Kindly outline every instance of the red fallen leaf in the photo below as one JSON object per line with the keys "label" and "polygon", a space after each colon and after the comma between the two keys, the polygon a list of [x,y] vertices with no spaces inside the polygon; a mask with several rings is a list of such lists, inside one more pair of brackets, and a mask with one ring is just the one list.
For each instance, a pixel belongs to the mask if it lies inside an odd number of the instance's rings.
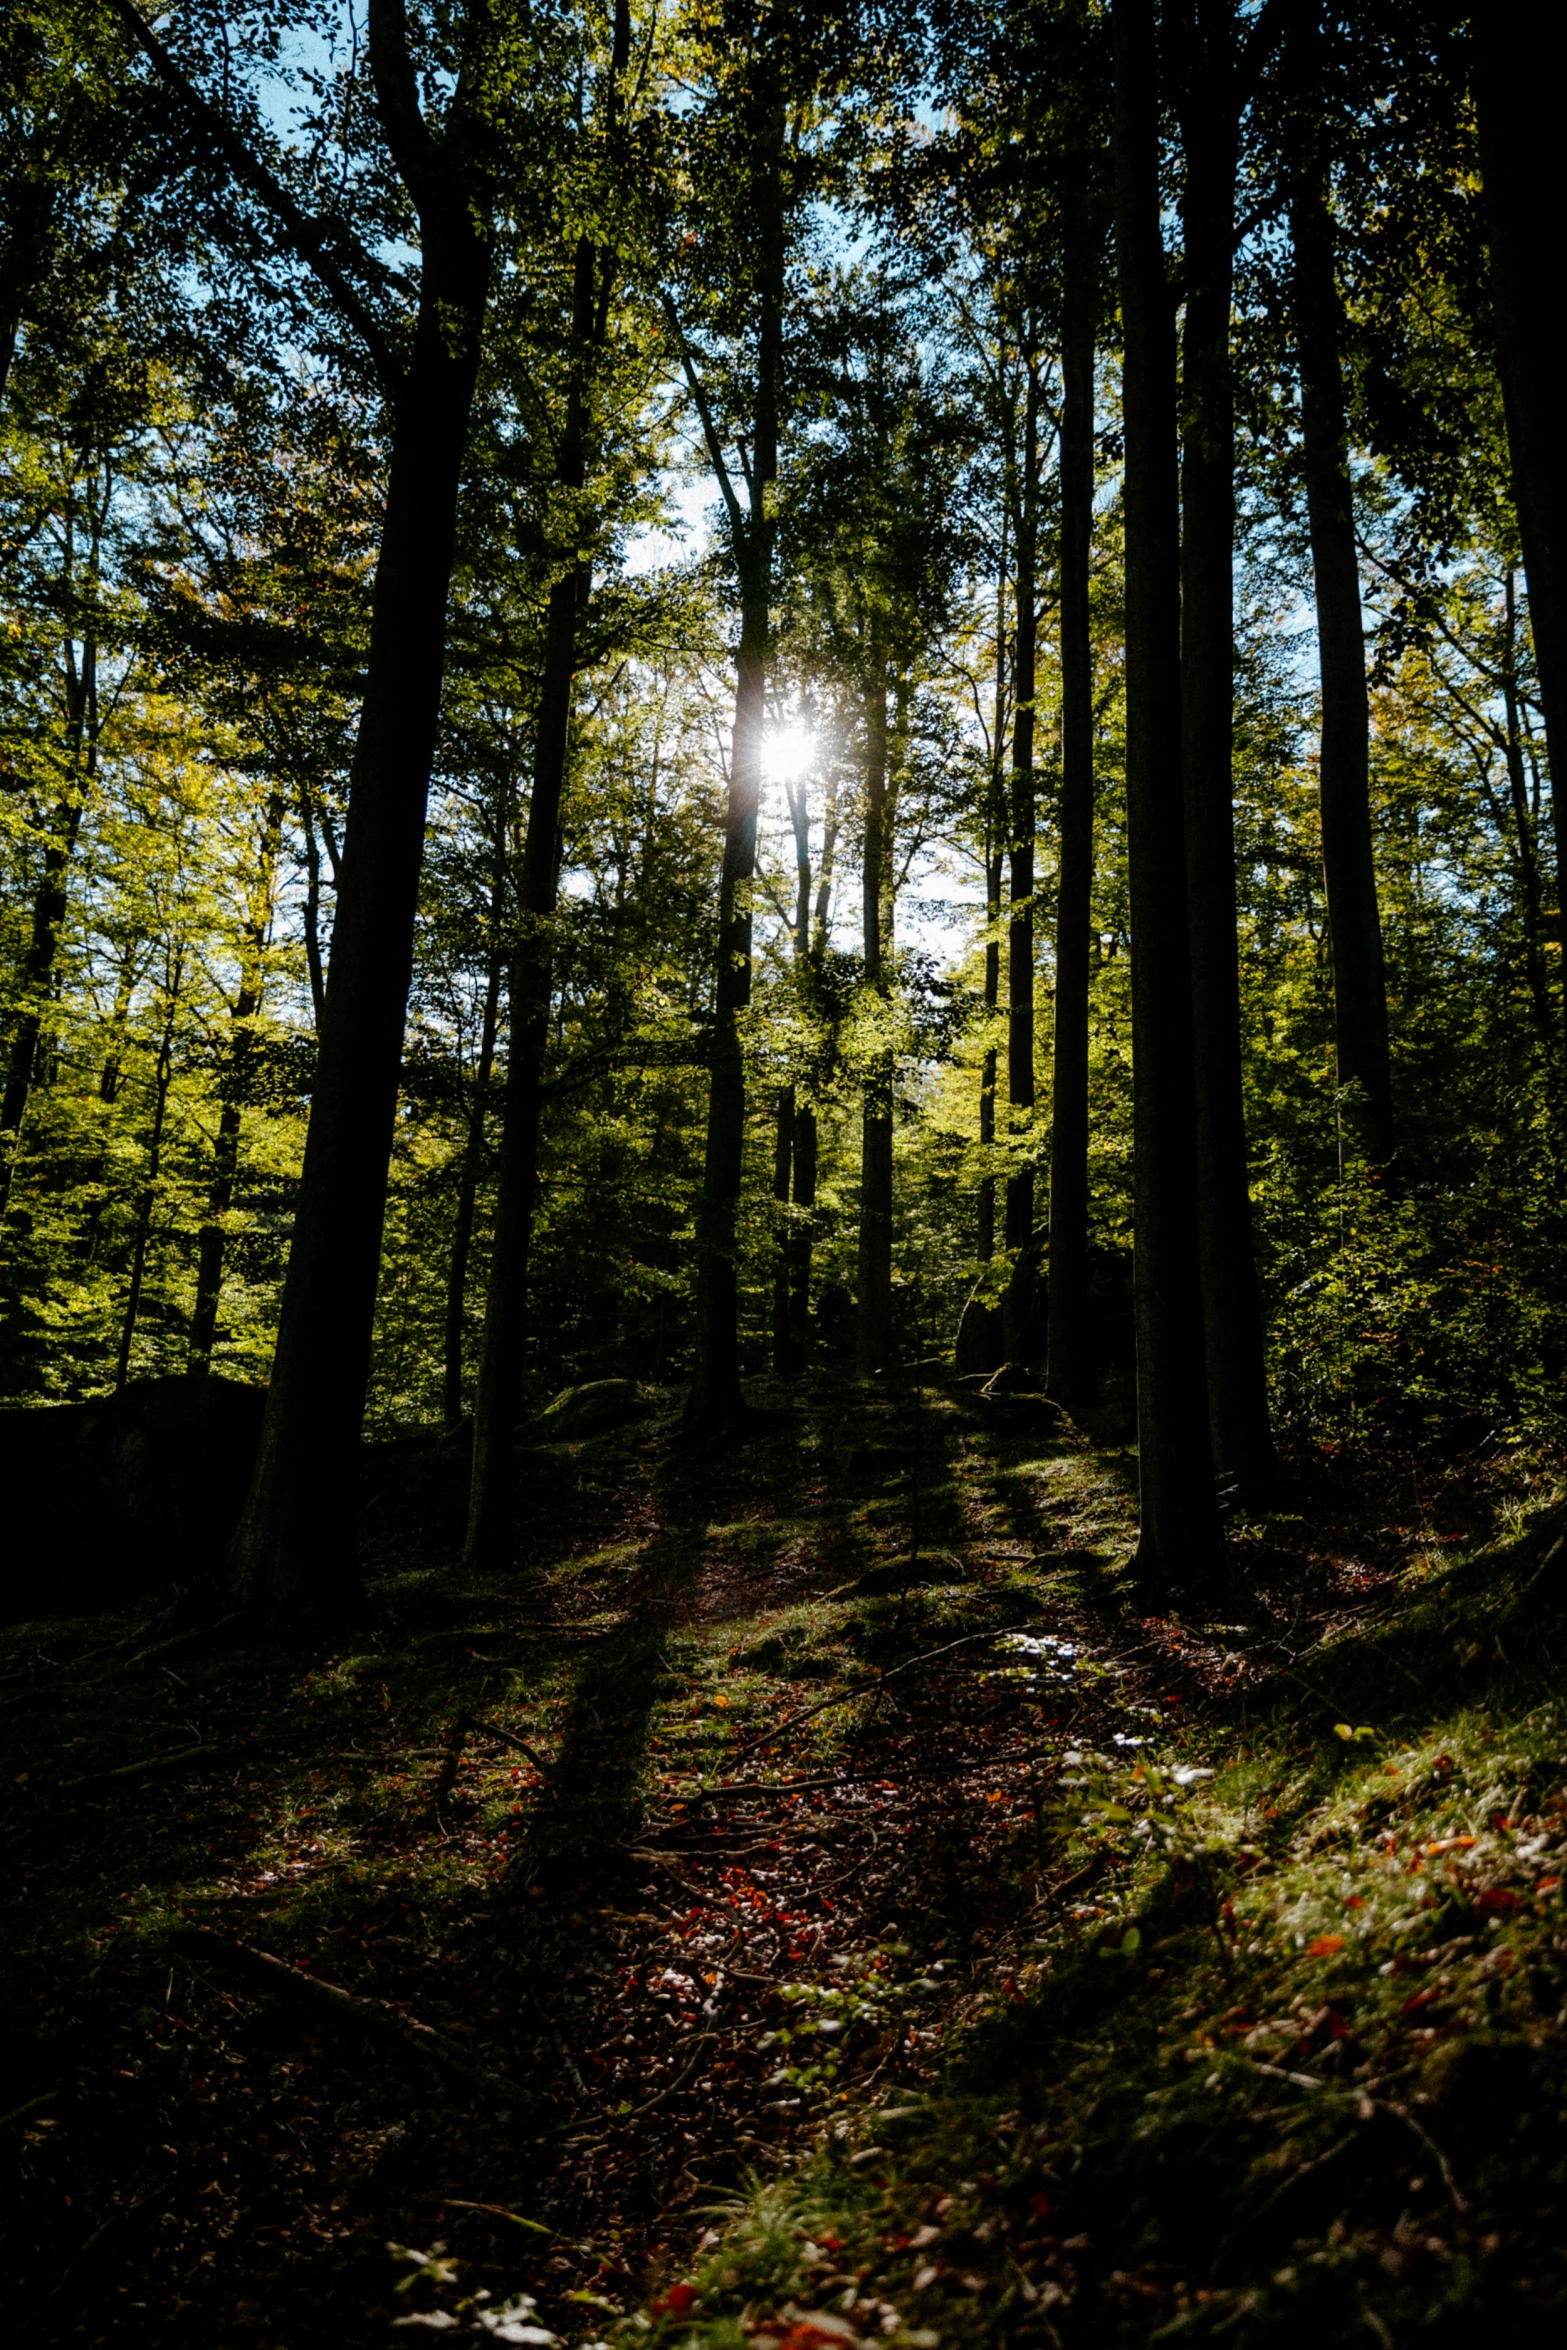
{"label": "red fallen leaf", "polygon": [[822,2248],[835,2253],[842,2250],[842,2239],[835,2233],[828,2232],[822,2234],[817,2240]]}
{"label": "red fallen leaf", "polygon": [[1409,1997],[1401,2006],[1400,2015],[1407,2015],[1421,2009],[1435,2000],[1440,1995],[1434,1986],[1427,1986]]}
{"label": "red fallen leaf", "polygon": [[1476,1906],[1481,1912],[1494,1914],[1516,1911],[1523,1906],[1521,1899],[1516,1893],[1504,1888],[1492,1887],[1483,1891],[1477,1899]]}
{"label": "red fallen leaf", "polygon": [[1042,2218],[1050,2214],[1052,2207],[1049,2197],[1041,2191],[1033,2195],[1030,2201],[1030,2210],[1034,2216]]}
{"label": "red fallen leaf", "polygon": [[1327,2011],[1324,2022],[1330,2037],[1336,2040],[1348,2037],[1349,2025],[1344,2016],[1335,2008],[1330,2007]]}
{"label": "red fallen leaf", "polygon": [[1365,1907],[1365,1897],[1358,1895],[1345,1896],[1343,1906],[1347,1909],[1359,1909]]}
{"label": "red fallen leaf", "polygon": [[1307,1946],[1306,1955],[1312,1957],[1332,1956],[1345,1948],[1345,1937],[1336,1935],[1321,1935]]}
{"label": "red fallen leaf", "polygon": [[699,2300],[697,2289],[689,2283],[681,2282],[672,2286],[665,2294],[654,2299],[650,2305],[651,2313],[656,2316],[668,2315],[678,2318],[688,2315]]}
{"label": "red fallen leaf", "polygon": [[1562,1882],[1560,1876],[1554,1876],[1540,1879],[1535,1886],[1535,1895],[1543,1895],[1558,1890]]}

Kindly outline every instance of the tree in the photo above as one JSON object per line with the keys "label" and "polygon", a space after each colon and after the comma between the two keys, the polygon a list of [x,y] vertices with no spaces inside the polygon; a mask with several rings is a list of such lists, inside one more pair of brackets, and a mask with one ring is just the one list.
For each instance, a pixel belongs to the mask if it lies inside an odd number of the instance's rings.
{"label": "tree", "polygon": [[1127,822],[1131,904],[1138,1451],[1141,1524],[1136,1569],[1150,1593],[1211,1575],[1222,1552],[1209,1437],[1198,1232],[1194,1044],[1181,765],[1180,559],[1175,331],[1160,228],[1157,56],[1153,0],[1113,0],[1115,87],[1113,134],[1115,239],[1124,346],[1122,396],[1125,437]]}

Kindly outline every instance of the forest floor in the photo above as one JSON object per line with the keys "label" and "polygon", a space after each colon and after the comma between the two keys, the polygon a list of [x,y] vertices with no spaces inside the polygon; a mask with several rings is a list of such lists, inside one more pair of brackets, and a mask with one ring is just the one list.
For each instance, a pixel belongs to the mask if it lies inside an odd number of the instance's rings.
{"label": "forest floor", "polygon": [[159,1640],[154,1609],[0,1633],[1,1822],[10,1947],[0,2023],[0,2143],[10,2340],[260,2350],[391,2344],[393,2319],[523,2344],[652,2341],[715,2350],[960,2350],[966,2344],[1533,2342],[1566,2300],[1567,1833],[1562,1462],[1523,1450],[1300,1460],[1292,1509],[1233,1526],[1234,1589],[1206,1611],[1150,1619],[1128,1604],[1133,1462],[1025,1396],[994,1400],[937,1366],[869,1391],[828,1375],[792,1389],[761,1382],[748,1444],[683,1450],[666,1395],[633,1424],[530,1454],[526,1546],[507,1582],[477,1585],[457,1565],[463,1463],[443,1447],[367,1450],[363,1517],[376,1627],[306,1656],[221,1636]]}

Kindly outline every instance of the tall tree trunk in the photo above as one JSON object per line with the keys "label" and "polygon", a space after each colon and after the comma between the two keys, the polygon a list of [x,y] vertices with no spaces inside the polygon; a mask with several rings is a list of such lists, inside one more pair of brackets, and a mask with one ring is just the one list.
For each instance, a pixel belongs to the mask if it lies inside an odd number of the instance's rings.
{"label": "tall tree trunk", "polygon": [[[773,1193],[778,1209],[773,1301],[773,1358],[775,1371],[784,1376],[798,1375],[807,1358],[808,1295],[796,1296],[796,1277],[802,1266],[797,1226],[803,1220],[787,1213],[792,1180],[797,1208],[806,1205],[798,1194],[803,1158],[809,1155],[811,1202],[814,1206],[815,1124],[812,1108],[799,1100],[797,1087],[792,1082],[778,1092]],[[796,896],[792,954],[797,983],[806,987],[811,964],[812,873],[810,855],[808,786],[803,776],[798,785],[785,783],[796,854]],[[808,1294],[810,1239],[807,1220],[803,1274]],[[803,1130],[809,1120],[812,1134],[807,1151]]]}
{"label": "tall tree trunk", "polygon": [[133,1243],[130,1274],[115,1375],[116,1392],[124,1388],[129,1378],[131,1356],[144,1285],[148,1248],[160,1174],[168,1099],[172,1081],[174,1034],[183,975],[183,949],[168,974],[165,1016],[155,1068],[153,1118],[149,1137],[146,1179],[138,1204]]}
{"label": "tall tree trunk", "polygon": [[387,1180],[400,1071],[428,793],[441,697],[457,505],[489,283],[488,247],[475,223],[474,192],[465,186],[425,205],[420,304],[413,349],[395,404],[384,522],[373,591],[370,642],[309,1125],[257,1471],[228,1559],[232,1593],[242,1606],[284,1610],[297,1619],[338,1615],[359,1607],[354,1498],[356,1456],[369,1373]]}
{"label": "tall tree trunk", "polygon": [[1476,6],[1470,19],[1471,70],[1478,125],[1495,331],[1515,503],[1529,594],[1529,614],[1541,692],[1550,769],[1562,983],[1567,1006],[1567,450],[1562,429],[1562,385],[1567,379],[1567,204],[1557,149],[1560,107],[1557,74],[1548,65],[1560,35],[1560,10],[1540,0],[1509,8]]}
{"label": "tall tree trunk", "polygon": [[[527,833],[518,887],[515,942],[508,977],[509,1036],[500,1171],[475,1416],[466,1562],[489,1567],[505,1564],[509,1548],[514,1487],[514,1455],[526,1381],[527,1290],[536,1197],[544,1070],[553,979],[553,929],[560,869],[560,814],[566,774],[578,620],[589,580],[578,561],[551,588]],[[577,355],[557,464],[557,481],[579,494],[586,477],[582,365],[594,313],[595,247],[582,237],[576,253],[573,332]]]}
{"label": "tall tree trunk", "polygon": [[1069,201],[1065,224],[1060,556],[1062,743],[1058,892],[1056,918],[1046,1391],[1052,1399],[1075,1412],[1091,1399],[1091,1374],[1088,1280],[1089,1010],[1094,834],[1093,662],[1090,611],[1094,475],[1095,347],[1099,305],[1099,254],[1085,198]]}
{"label": "tall tree trunk", "polygon": [[[987,927],[984,967],[983,998],[986,1014],[994,1016],[1000,1001],[1000,944],[998,932],[1003,878],[1003,845],[1007,831],[1006,755],[1008,714],[1006,604],[1009,573],[1009,500],[1003,500],[997,588],[995,648],[995,688],[989,783],[984,842]],[[995,1141],[995,1113],[999,1055],[991,1044],[983,1056],[979,1105],[979,1142],[988,1159],[978,1193],[977,1254],[984,1265],[994,1260],[996,1236],[996,1176],[987,1163]]]}
{"label": "tall tree trunk", "polygon": [[[1014,1127],[1031,1127],[1035,1098],[1035,977],[1034,906],[1036,818],[1034,761],[1037,634],[1038,450],[1038,386],[1034,352],[1029,348],[1017,520],[1014,724],[1009,817],[1009,876],[1007,1090]],[[1031,1134],[1025,1144],[1029,1157],[1007,1178],[1005,1206],[1005,1242],[1013,1263],[1003,1302],[1004,1355],[1008,1364],[1021,1369],[1034,1351],[1038,1254],[1034,1229],[1034,1176]]]}
{"label": "tall tree trunk", "polygon": [[236,1188],[243,1117],[244,1076],[254,1048],[254,1022],[263,998],[266,941],[271,920],[284,811],[281,792],[268,798],[241,941],[241,968],[208,1191],[207,1215],[198,1238],[196,1297],[189,1334],[189,1368],[195,1373],[209,1372],[223,1281],[226,1250],[226,1222]]}
{"label": "tall tree trunk", "polygon": [[[862,1378],[883,1370],[890,1354],[893,1185],[893,1075],[890,1055],[879,1046],[864,1082],[862,1120],[862,1167],[858,1254],[857,1371]],[[873,649],[871,683],[865,701],[866,753],[864,835],[862,871],[862,950],[866,990],[885,997],[888,978],[886,963],[891,845],[889,836],[887,687],[884,662]]]}
{"label": "tall tree trunk", "polygon": [[[0,1216],[7,1207],[20,1148],[21,1131],[34,1080],[45,1005],[50,991],[67,905],[67,877],[76,852],[85,805],[97,773],[99,732],[98,647],[94,623],[88,622],[78,664],[72,639],[65,644],[67,781],[54,810],[31,914],[30,934],[21,969],[23,1000],[7,1056],[4,1088],[0,1096]],[[101,531],[96,511],[90,526],[87,560],[89,591],[95,600],[99,582]],[[64,587],[68,598],[77,596],[74,517],[66,517]]]}
{"label": "tall tree trunk", "polygon": [[1134,1267],[1141,1523],[1135,1571],[1149,1596],[1212,1572],[1222,1554],[1208,1424],[1198,1239],[1194,1054],[1181,769],[1180,582],[1175,321],[1162,244],[1155,16],[1152,0],[1113,0],[1115,232],[1124,338],[1127,827],[1131,909],[1135,1254]]}
{"label": "tall tree trunk", "polygon": [[1233,801],[1234,400],[1230,345],[1238,126],[1234,68],[1235,0],[1194,0],[1182,121],[1186,161],[1182,216],[1187,284],[1183,345],[1182,604],[1183,766],[1195,1039],[1200,1236],[1210,1416],[1216,1462],[1250,1503],[1263,1503],[1277,1483],[1277,1469],[1268,1410],[1261,1302],[1255,1267],[1243,1094]]}
{"label": "tall tree trunk", "polygon": [[794,1157],[796,1115],[796,1090],[792,1084],[780,1087],[776,1103],[773,1195],[777,1216],[772,1305],[772,1354],[774,1371],[783,1376],[791,1376],[798,1367],[794,1358],[794,1322],[791,1297],[791,1228],[788,1213]]}
{"label": "tall tree trunk", "polygon": [[448,1264],[444,1333],[443,1378],[443,1421],[448,1430],[456,1430],[463,1422],[464,1354],[468,1274],[479,1184],[483,1166],[486,1115],[496,1044],[503,956],[500,937],[505,887],[498,869],[491,905],[489,957],[478,1054],[473,1074],[451,1250]]}
{"label": "tall tree trunk", "polygon": [[20,333],[35,288],[45,272],[56,200],[56,184],[48,169],[48,161],[40,139],[21,170],[7,183],[2,213],[6,234],[0,249],[0,399],[3,403]]}
{"label": "tall tree trunk", "polygon": [[1356,1119],[1368,1157],[1379,1162],[1392,1155],[1393,1129],[1386,988],[1369,797],[1369,706],[1341,355],[1341,320],[1326,169],[1318,155],[1314,120],[1321,98],[1315,28],[1308,22],[1295,43],[1297,116],[1292,131],[1291,221],[1295,337],[1301,377],[1301,419],[1318,630],[1321,687],[1320,794],[1324,874],[1333,965],[1338,1084],[1357,1090]]}
{"label": "tall tree trunk", "polygon": [[719,907],[714,1012],[702,1191],[697,1215],[697,1280],[694,1373],[682,1420],[689,1433],[716,1432],[733,1425],[745,1411],[740,1381],[738,1219],[744,1159],[745,1079],[739,1017],[750,1002],[752,982],[752,911],[769,652],[774,522],[768,506],[776,480],[784,249],[780,177],[783,124],[781,109],[771,118],[756,176],[756,199],[762,222],[756,387],[752,435],[749,511],[735,531],[741,622]]}

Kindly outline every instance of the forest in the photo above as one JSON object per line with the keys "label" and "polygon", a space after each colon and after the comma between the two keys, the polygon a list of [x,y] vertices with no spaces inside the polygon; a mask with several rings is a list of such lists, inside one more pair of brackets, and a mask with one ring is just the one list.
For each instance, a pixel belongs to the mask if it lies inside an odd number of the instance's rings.
{"label": "forest", "polygon": [[0,1836],[9,1887],[0,2010],[0,2220],[21,2342],[245,2350],[386,2344],[422,2330],[550,2350],[1096,2350],[1101,2345],[1535,2342],[1567,2303],[1567,2071],[1567,810],[1551,783],[1567,720],[1567,212],[1544,0],[136,0],[11,0],[0,30]]}

